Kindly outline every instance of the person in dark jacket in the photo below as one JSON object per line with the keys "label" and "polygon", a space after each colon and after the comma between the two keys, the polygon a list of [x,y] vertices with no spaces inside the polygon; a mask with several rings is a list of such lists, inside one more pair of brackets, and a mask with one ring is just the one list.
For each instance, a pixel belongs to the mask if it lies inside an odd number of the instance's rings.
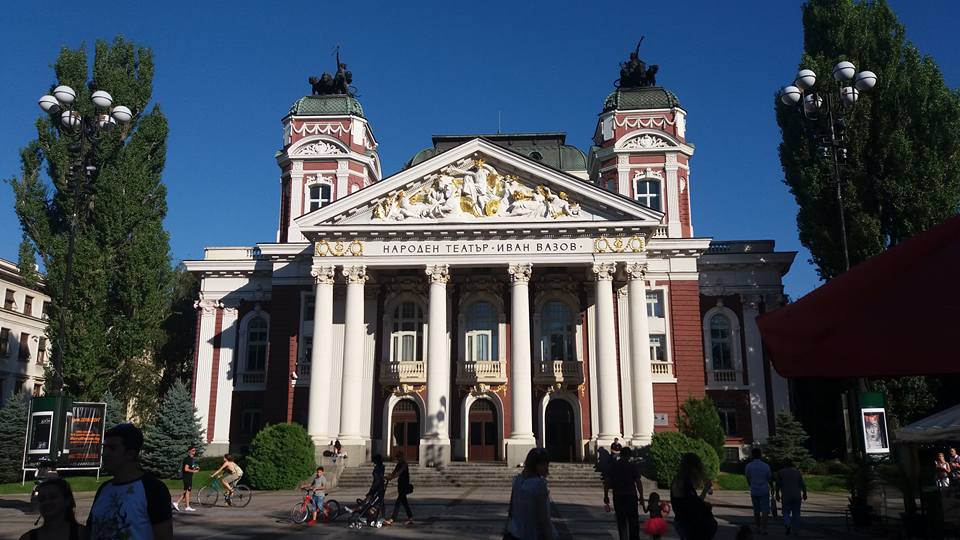
{"label": "person in dark jacket", "polygon": [[393,510],[392,517],[384,522],[385,525],[391,525],[398,519],[401,503],[407,516],[406,525],[413,525],[413,514],[408,501],[407,497],[413,490],[410,481],[409,467],[402,450],[397,448],[394,455],[396,462],[393,472],[387,477],[387,481],[397,479],[397,487],[398,493]]}
{"label": "person in dark jacket", "polygon": [[639,540],[639,506],[644,499],[643,488],[641,481],[641,476],[635,464],[631,462],[632,451],[629,447],[619,451],[620,457],[612,466],[610,473],[604,477],[604,504],[609,505],[609,490],[613,491],[614,508],[620,540]]}
{"label": "person in dark jacket", "polygon": [[[682,538],[689,540],[711,540],[717,532],[718,524],[712,513],[712,506],[704,500],[707,494],[712,492],[712,483],[707,479],[703,463],[696,454],[686,453],[681,458],[680,468],[671,486],[671,495],[672,505],[675,515],[675,525]],[[703,491],[698,495],[696,489],[703,485]]]}

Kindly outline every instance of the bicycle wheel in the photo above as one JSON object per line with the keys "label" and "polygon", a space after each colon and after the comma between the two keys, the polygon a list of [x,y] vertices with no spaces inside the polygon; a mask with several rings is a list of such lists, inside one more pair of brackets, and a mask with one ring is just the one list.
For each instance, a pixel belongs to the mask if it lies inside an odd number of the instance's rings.
{"label": "bicycle wheel", "polygon": [[341,515],[341,507],[337,500],[332,499],[328,499],[324,501],[321,517],[322,521],[326,523],[334,521]]}
{"label": "bicycle wheel", "polygon": [[298,502],[293,508],[290,513],[290,518],[292,522],[300,524],[305,522],[307,518],[310,513],[308,507],[308,505],[304,502]]}
{"label": "bicycle wheel", "polygon": [[234,493],[231,498],[232,506],[239,507],[246,507],[250,502],[252,495],[252,490],[246,486],[239,485],[235,487]]}
{"label": "bicycle wheel", "polygon": [[203,506],[214,506],[217,504],[219,496],[219,492],[210,486],[205,486],[199,490],[197,497],[198,502]]}

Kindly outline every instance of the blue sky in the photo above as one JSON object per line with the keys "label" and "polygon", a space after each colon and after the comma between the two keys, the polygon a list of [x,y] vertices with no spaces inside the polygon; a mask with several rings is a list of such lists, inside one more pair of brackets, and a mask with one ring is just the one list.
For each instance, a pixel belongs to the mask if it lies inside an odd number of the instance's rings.
{"label": "blue sky", "polygon": [[[99,2],[16,2],[3,8],[4,45],[0,53],[5,82],[0,87],[0,179],[19,174],[18,149],[33,137],[37,98],[55,81],[51,66],[61,46],[75,47],[119,34],[153,49],[157,66],[153,97],[168,117],[171,128],[164,180],[167,184],[172,257],[176,260],[202,257],[204,245],[247,245],[276,238],[279,174],[273,155],[281,143],[281,120],[294,100],[308,92],[307,76],[334,70],[333,45],[340,44],[379,144],[385,174],[396,173],[415,152],[430,145],[431,134],[496,132],[499,113],[503,132],[565,131],[569,142],[587,150],[604,99],[618,74],[618,64],[644,34],[641,58],[661,66],[657,81],[675,92],[689,114],[688,139],[696,145],[691,178],[695,234],[722,239],[775,238],[778,249],[801,251],[785,281],[788,293],[795,298],[818,286],[818,279],[797,239],[794,202],[783,182],[777,152],[779,138],[771,103],[774,92],[794,76],[802,49],[801,0],[658,2],[313,2]],[[952,42],[960,22],[960,9],[955,0],[892,1],[911,41],[938,62],[950,87],[960,87],[960,61]],[[20,236],[10,187],[0,184],[0,257],[15,260]]]}

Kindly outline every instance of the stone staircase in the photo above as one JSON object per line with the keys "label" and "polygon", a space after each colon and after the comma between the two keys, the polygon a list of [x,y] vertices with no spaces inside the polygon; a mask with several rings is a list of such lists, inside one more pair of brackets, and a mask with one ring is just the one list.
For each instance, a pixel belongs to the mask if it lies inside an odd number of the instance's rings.
{"label": "stone staircase", "polygon": [[[411,483],[416,487],[502,487],[509,488],[513,477],[520,472],[520,468],[509,468],[500,463],[452,462],[443,468],[422,467],[417,464],[410,464]],[[600,473],[595,472],[592,464],[582,463],[551,463],[550,468],[549,485],[569,487],[597,487],[601,485]],[[351,488],[370,486],[372,476],[373,464],[367,463],[362,465],[347,467],[341,473],[337,482],[338,487]],[[386,463],[387,474],[392,470],[393,463]]]}

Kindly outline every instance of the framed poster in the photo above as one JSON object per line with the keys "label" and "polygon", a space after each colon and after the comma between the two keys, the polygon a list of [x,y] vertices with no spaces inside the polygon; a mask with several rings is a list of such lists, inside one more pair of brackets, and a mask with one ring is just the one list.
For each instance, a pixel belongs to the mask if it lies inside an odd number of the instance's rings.
{"label": "framed poster", "polygon": [[50,454],[53,434],[53,419],[54,415],[53,411],[40,411],[33,412],[30,418],[27,451],[28,454]]}
{"label": "framed poster", "polygon": [[861,412],[865,451],[869,454],[878,454],[889,453],[890,447],[884,408],[862,408]]}

